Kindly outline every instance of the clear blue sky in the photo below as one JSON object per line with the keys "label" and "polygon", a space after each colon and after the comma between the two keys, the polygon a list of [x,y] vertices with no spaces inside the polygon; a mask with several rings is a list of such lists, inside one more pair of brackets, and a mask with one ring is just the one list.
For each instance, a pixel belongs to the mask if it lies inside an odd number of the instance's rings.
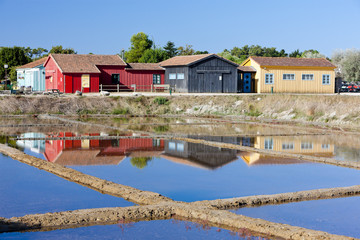
{"label": "clear blue sky", "polygon": [[52,46],[59,45],[73,48],[80,54],[86,54],[91,52],[97,54],[118,54],[122,48],[126,50],[130,47],[130,39],[132,35],[142,31],[149,35],[157,45],[164,46],[168,40],[175,42],[176,46],[193,45],[194,50],[206,50],[212,53],[217,53],[235,46],[241,47],[245,45],[260,45],[266,47],[275,47],[279,50],[284,48],[288,53],[298,48],[302,51],[308,49],[316,49],[330,58],[333,51],[337,49],[360,48],[360,0],[250,0],[246,1],[240,0],[134,0],[56,0],[0,0],[1,29],[0,34],[0,46],[21,46],[34,48],[41,47],[50,50]]}

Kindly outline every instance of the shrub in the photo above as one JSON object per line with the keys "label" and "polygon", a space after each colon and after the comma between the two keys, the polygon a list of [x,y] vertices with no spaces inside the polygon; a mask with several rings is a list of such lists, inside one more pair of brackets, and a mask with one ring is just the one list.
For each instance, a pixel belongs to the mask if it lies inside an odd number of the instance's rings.
{"label": "shrub", "polygon": [[130,112],[128,108],[117,108],[113,110],[112,113],[112,114],[117,115],[122,115],[129,114]]}
{"label": "shrub", "polygon": [[159,105],[167,105],[169,104],[169,100],[167,98],[163,97],[156,97],[153,102],[158,104]]}

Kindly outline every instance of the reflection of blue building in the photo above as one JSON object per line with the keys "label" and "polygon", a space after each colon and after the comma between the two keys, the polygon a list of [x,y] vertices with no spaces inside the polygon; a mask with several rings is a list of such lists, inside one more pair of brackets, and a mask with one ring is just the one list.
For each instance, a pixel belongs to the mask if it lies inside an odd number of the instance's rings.
{"label": "reflection of blue building", "polygon": [[[31,152],[38,153],[44,153],[45,151],[45,140],[18,140],[16,143],[16,145],[22,148],[30,150]],[[18,136],[21,138],[45,138],[45,135],[41,133],[25,133]]]}

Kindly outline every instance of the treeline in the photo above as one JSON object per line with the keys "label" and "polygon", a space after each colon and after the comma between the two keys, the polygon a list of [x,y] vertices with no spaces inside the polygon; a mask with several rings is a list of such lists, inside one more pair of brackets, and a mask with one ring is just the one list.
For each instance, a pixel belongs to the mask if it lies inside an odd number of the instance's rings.
{"label": "treeline", "polygon": [[57,46],[54,46],[49,50],[39,47],[39,48],[21,47],[16,46],[12,47],[0,47],[0,79],[4,79],[5,75],[5,71],[4,64],[8,65],[7,73],[8,77],[11,81],[15,81],[17,79],[16,72],[16,68],[23,65],[41,58],[46,56],[51,53],[74,54],[78,53],[74,49],[70,48],[63,48],[62,44]]}
{"label": "treeline", "polygon": [[123,58],[124,56],[124,60],[130,63],[134,62],[147,63],[157,63],[176,56],[182,55],[186,55],[205,54],[209,51],[198,51],[194,50],[192,45],[188,45],[176,47],[174,42],[168,41],[165,46],[161,47],[162,46],[156,46],[154,42],[149,38],[149,36],[142,32],[141,32],[132,36],[130,40],[131,46],[128,51],[124,51]]}

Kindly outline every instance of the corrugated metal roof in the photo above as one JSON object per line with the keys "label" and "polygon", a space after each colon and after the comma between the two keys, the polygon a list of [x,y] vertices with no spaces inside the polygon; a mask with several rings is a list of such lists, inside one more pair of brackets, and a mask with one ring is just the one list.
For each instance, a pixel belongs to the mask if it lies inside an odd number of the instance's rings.
{"label": "corrugated metal roof", "polygon": [[96,67],[100,65],[111,66],[128,66],[118,55],[96,55],[88,54],[90,55],[70,54],[51,54],[51,55],[63,73],[100,73],[100,70]]}
{"label": "corrugated metal roof", "polygon": [[327,67],[336,68],[336,66],[331,63],[331,62],[324,58],[302,58],[280,57],[264,57],[252,56],[249,58],[253,60],[256,62],[261,66],[283,66],[304,67]]}

